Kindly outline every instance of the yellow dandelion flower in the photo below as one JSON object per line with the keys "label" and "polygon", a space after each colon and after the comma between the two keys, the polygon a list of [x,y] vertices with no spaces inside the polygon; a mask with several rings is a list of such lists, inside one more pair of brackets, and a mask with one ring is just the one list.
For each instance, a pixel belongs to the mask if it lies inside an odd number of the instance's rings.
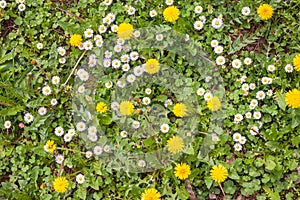
{"label": "yellow dandelion flower", "polygon": [[167,145],[168,151],[169,151],[174,154],[176,154],[180,152],[184,147],[184,142],[182,138],[178,136],[174,136],[167,141]]}
{"label": "yellow dandelion flower", "polygon": [[127,23],[121,23],[118,28],[118,32],[117,33],[119,38],[121,38],[125,40],[129,40],[132,37],[134,28],[133,27],[131,24]]}
{"label": "yellow dandelion flower", "polygon": [[184,163],[180,163],[182,164],[178,164],[176,165],[174,173],[177,178],[181,180],[184,180],[188,178],[188,177],[191,173],[190,166]]}
{"label": "yellow dandelion flower", "polygon": [[180,13],[179,9],[175,6],[171,6],[167,7],[163,12],[163,15],[166,21],[171,22],[175,22],[179,17]]}
{"label": "yellow dandelion flower", "polygon": [[122,115],[131,115],[134,111],[134,107],[133,103],[132,103],[128,101],[123,101],[120,105],[120,107],[119,108]]}
{"label": "yellow dandelion flower", "polygon": [[220,109],[221,105],[221,103],[218,97],[216,96],[214,96],[214,97],[207,101],[207,107],[210,109],[208,110],[215,111],[217,110]]}
{"label": "yellow dandelion flower", "polygon": [[267,4],[263,4],[259,6],[257,10],[257,12],[260,18],[264,20],[267,20],[271,18],[273,14],[273,9],[271,5]]}
{"label": "yellow dandelion flower", "polygon": [[174,105],[173,112],[174,113],[176,117],[182,117],[186,116],[187,112],[187,108],[185,104],[181,103],[177,103]]}
{"label": "yellow dandelion flower", "polygon": [[64,177],[57,177],[54,181],[53,183],[54,189],[57,192],[63,193],[67,191],[69,184],[68,180]]}
{"label": "yellow dandelion flower", "polygon": [[141,196],[141,200],[158,200],[162,199],[159,197],[161,197],[160,192],[159,192],[154,188],[151,188],[147,189],[143,192]]}
{"label": "yellow dandelion flower", "polygon": [[55,145],[53,140],[49,140],[46,142],[45,149],[46,151],[50,153],[53,153],[56,149],[56,143]]}
{"label": "yellow dandelion flower", "polygon": [[221,183],[225,181],[227,179],[228,175],[228,171],[224,166],[220,165],[216,166],[216,165],[211,169],[210,173],[212,180],[217,181],[215,182]]}
{"label": "yellow dandelion flower", "polygon": [[296,55],[293,60],[293,65],[295,66],[295,70],[298,71],[300,71],[300,53]]}
{"label": "yellow dandelion flower", "polygon": [[99,102],[96,106],[96,111],[101,113],[105,113],[107,111],[107,107],[105,103],[103,102]]}
{"label": "yellow dandelion flower", "polygon": [[154,59],[151,59],[147,60],[147,61],[145,65],[145,71],[150,74],[154,74],[158,72],[160,69],[160,65],[158,61],[159,60]]}
{"label": "yellow dandelion flower", "polygon": [[75,46],[76,47],[82,43],[82,36],[78,34],[73,34],[70,39],[70,42],[71,46]]}
{"label": "yellow dandelion flower", "polygon": [[300,108],[300,90],[296,89],[292,89],[294,90],[291,90],[286,94],[285,99],[287,105],[292,108]]}

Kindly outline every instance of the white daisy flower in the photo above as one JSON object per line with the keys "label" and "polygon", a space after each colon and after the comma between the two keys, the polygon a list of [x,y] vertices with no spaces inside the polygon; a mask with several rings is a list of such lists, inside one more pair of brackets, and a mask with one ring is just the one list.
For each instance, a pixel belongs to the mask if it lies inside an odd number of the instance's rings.
{"label": "white daisy flower", "polygon": [[238,142],[240,140],[241,136],[241,134],[239,133],[234,133],[232,137],[235,142]]}
{"label": "white daisy flower", "polygon": [[206,17],[204,16],[200,16],[199,19],[203,24],[206,22]]}
{"label": "white daisy flower", "polygon": [[120,132],[120,136],[123,138],[126,138],[128,135],[127,131],[124,131],[124,130]]}
{"label": "white daisy flower", "polygon": [[95,146],[93,151],[95,155],[101,155],[103,151],[102,147],[100,146]]}
{"label": "white daisy flower", "polygon": [[116,59],[115,58],[112,62],[112,66],[114,69],[118,69],[119,68],[121,64],[120,60]]}
{"label": "white daisy flower", "polygon": [[267,91],[267,95],[270,96],[274,95],[273,94],[273,89],[272,91],[271,89]]}
{"label": "white daisy flower", "polygon": [[86,158],[90,158],[93,154],[91,151],[87,151],[85,154]]}
{"label": "white daisy flower", "polygon": [[42,43],[37,43],[37,46],[36,44],[37,49],[41,50],[42,48],[43,50],[43,46],[44,47]]}
{"label": "white daisy flower", "polygon": [[218,45],[218,47],[217,45],[214,49],[214,52],[217,54],[221,54],[223,51],[223,47]]}
{"label": "white daisy flower", "polygon": [[33,115],[30,113],[26,113],[24,116],[24,121],[27,123],[29,123],[33,121],[34,119]]}
{"label": "white daisy flower", "polygon": [[207,101],[211,100],[213,96],[211,92],[206,92],[204,95],[204,100]]}
{"label": "white daisy flower", "polygon": [[117,41],[117,45],[121,45],[120,46],[124,45],[125,41],[123,38],[118,38]]}
{"label": "white daisy flower", "polygon": [[88,38],[92,38],[93,36],[94,31],[91,29],[89,28],[85,30],[84,33],[85,37]]}
{"label": "white daisy flower", "polygon": [[58,154],[55,158],[56,163],[61,164],[62,164],[64,160],[64,156],[60,154]]}
{"label": "white daisy flower", "polygon": [[64,58],[59,58],[59,63],[61,64],[65,64],[66,62],[66,58],[62,57]]}
{"label": "white daisy flower", "polygon": [[85,91],[85,87],[86,86],[82,85],[80,86],[79,86],[77,90],[78,90],[79,93],[83,94]]}
{"label": "white daisy flower", "polygon": [[98,138],[97,134],[92,134],[88,133],[87,137],[91,142],[95,142],[99,139]]}
{"label": "white daisy flower", "polygon": [[64,135],[64,141],[66,142],[70,142],[72,139],[72,135],[67,133],[67,134]]}
{"label": "white daisy flower", "polygon": [[155,17],[157,14],[156,10],[151,10],[149,13],[150,18],[151,17]]}
{"label": "white daisy flower", "polygon": [[118,44],[114,46],[114,51],[118,53],[122,51],[122,46]]}
{"label": "white daisy flower", "polygon": [[71,135],[72,136],[74,136],[76,133],[75,129],[69,129],[67,133]]}
{"label": "white daisy flower", "polygon": [[126,82],[122,80],[118,80],[117,82],[117,86],[121,88],[124,88],[126,86]]}
{"label": "white daisy flower", "polygon": [[115,25],[115,24],[111,26],[111,31],[116,33],[118,30],[118,25]]}
{"label": "white daisy flower", "polygon": [[143,167],[143,169],[146,165],[146,161],[144,160],[139,160],[138,162],[138,166],[141,167]]}
{"label": "white daisy flower", "polygon": [[19,12],[20,10],[21,12],[25,10],[26,8],[26,6],[22,3],[18,5]]}
{"label": "white daisy flower", "polygon": [[258,111],[253,113],[253,118],[256,119],[260,119],[262,115],[261,116],[261,112]]}
{"label": "white daisy flower", "polygon": [[125,54],[121,56],[121,62],[126,63],[128,63],[130,60],[130,56],[127,54]]}
{"label": "white daisy flower", "polygon": [[38,114],[42,116],[46,115],[47,113],[47,109],[44,107],[40,107],[38,110]]}
{"label": "white daisy flower", "polygon": [[136,11],[136,9],[134,7],[130,6],[127,8],[127,11],[128,15],[134,15]]}
{"label": "white daisy flower", "polygon": [[252,91],[253,90],[256,88],[256,84],[254,83],[250,83],[249,87]]}
{"label": "white daisy flower", "polygon": [[175,1],[171,0],[167,0],[165,1],[166,5],[170,6],[174,4],[172,3]]}
{"label": "white daisy flower", "polygon": [[94,126],[92,126],[88,128],[88,133],[91,134],[97,134],[97,128]]}
{"label": "white daisy flower", "polygon": [[129,71],[130,67],[130,65],[129,64],[126,64],[122,65],[122,70],[125,72]]}
{"label": "white daisy flower", "polygon": [[216,18],[212,20],[212,26],[216,29],[220,28],[223,24],[223,23],[222,19]]}
{"label": "white daisy flower", "polygon": [[210,136],[212,136],[212,140],[213,142],[217,142],[220,141],[220,140],[217,134],[214,133]]}
{"label": "white daisy flower", "polygon": [[89,74],[86,70],[82,69],[79,69],[77,72],[77,74],[80,79],[80,80],[85,81],[87,81],[89,78]]}
{"label": "white daisy flower", "polygon": [[205,93],[205,89],[203,88],[198,88],[196,93],[197,93],[198,96],[203,96]]}
{"label": "white daisy flower", "polygon": [[85,50],[91,50],[93,47],[93,43],[89,40],[88,40],[84,42],[83,45]]}
{"label": "white daisy flower", "polygon": [[252,99],[250,103],[250,105],[252,105],[256,107],[257,105],[258,107],[258,101],[256,99]]}
{"label": "white daisy flower", "polygon": [[130,53],[130,60],[135,61],[139,58],[139,56],[138,52],[134,51]]}
{"label": "white daisy flower", "polygon": [[135,75],[131,74],[128,75],[126,80],[130,83],[133,83],[136,79]]}
{"label": "white daisy flower", "polygon": [[240,60],[238,59],[236,59],[232,61],[232,67],[238,69],[240,68],[242,64]]}
{"label": "white daisy flower", "polygon": [[200,21],[195,21],[194,24],[194,29],[199,30],[201,30],[203,27],[204,26],[202,22]]}
{"label": "white daisy flower", "polygon": [[216,64],[219,65],[224,65],[225,63],[225,57],[223,56],[218,56],[216,59]]}
{"label": "white daisy flower", "polygon": [[104,3],[107,7],[108,6],[112,4],[113,0],[104,0],[103,4]]}
{"label": "white daisy flower", "polygon": [[156,37],[157,42],[158,41],[162,41],[164,38],[163,34],[157,34]]}
{"label": "white daisy flower", "polygon": [[105,83],[106,88],[108,88],[108,89],[112,87],[113,85],[114,84],[110,81],[109,81]]}
{"label": "white daisy flower", "polygon": [[199,5],[195,7],[194,12],[197,14],[201,14],[203,10],[202,6],[199,6]]}
{"label": "white daisy flower", "polygon": [[111,66],[111,60],[109,59],[104,59],[103,62],[103,67],[108,68]]}
{"label": "white daisy flower", "polygon": [[169,106],[173,105],[173,103],[171,99],[167,99],[166,101],[165,99],[164,105],[165,107],[169,107]]}
{"label": "white daisy flower", "polygon": [[237,142],[234,146],[234,150],[237,151],[241,151],[242,149],[242,145],[238,143]]}
{"label": "white daisy flower", "polygon": [[149,95],[151,94],[152,90],[150,88],[146,88],[145,91],[146,94]]}
{"label": "white daisy flower", "polygon": [[151,99],[149,97],[145,97],[142,99],[142,103],[145,105],[149,105],[151,103]]}
{"label": "white daisy flower", "polygon": [[242,121],[243,119],[243,115],[239,114],[236,114],[234,117],[234,122],[238,123]]}
{"label": "white daisy flower", "polygon": [[85,178],[84,175],[80,174],[79,173],[76,177],[76,182],[79,184],[83,184],[85,182]]}
{"label": "white daisy flower", "polygon": [[167,133],[168,132],[170,127],[169,126],[168,124],[162,124],[160,127],[160,131],[164,133]]}
{"label": "white daisy flower", "polygon": [[102,19],[102,23],[105,24],[110,25],[112,23],[111,18],[107,17],[106,17]]}
{"label": "white daisy flower", "polygon": [[103,40],[96,40],[95,43],[97,47],[102,47],[103,45]]}
{"label": "white daisy flower", "polygon": [[132,122],[132,126],[134,129],[138,129],[140,126],[140,122],[135,120],[135,121]]}
{"label": "white daisy flower", "polygon": [[114,22],[116,18],[115,14],[111,13],[110,13],[106,15],[108,16],[107,17],[111,19],[112,22]]}
{"label": "white daisy flower", "polygon": [[256,133],[259,133],[259,128],[256,126],[252,126],[250,129],[250,134],[254,136],[258,134]]}
{"label": "white daisy flower", "polygon": [[54,98],[50,100],[50,104],[53,106],[57,105],[58,101]]}
{"label": "white daisy flower", "polygon": [[242,90],[244,91],[248,91],[249,89],[249,84],[245,83],[242,85]]}
{"label": "white daisy flower", "polygon": [[107,28],[106,26],[102,24],[102,26],[101,24],[98,28],[99,33],[101,34],[106,32]]}
{"label": "white daisy flower", "polygon": [[140,76],[144,73],[144,69],[140,66],[136,66],[136,68],[135,66],[133,70],[135,75],[136,76]]}
{"label": "white daisy flower", "polygon": [[78,122],[76,125],[76,127],[77,131],[81,132],[85,130],[86,130],[86,124],[83,122]]}
{"label": "white daisy flower", "polygon": [[137,30],[133,32],[133,36],[136,38],[140,37],[140,31]]}
{"label": "white daisy flower", "polygon": [[61,79],[57,76],[53,76],[52,79],[52,83],[56,85],[57,84],[59,84],[60,80]]}
{"label": "white daisy flower", "polygon": [[110,146],[109,145],[105,145],[103,148],[104,152],[109,153],[110,151]]}
{"label": "white daisy flower", "polygon": [[62,47],[58,47],[57,50],[58,53],[62,56],[64,56],[66,54],[66,50]]}
{"label": "white daisy flower", "polygon": [[4,9],[5,8],[7,4],[5,0],[1,0],[0,3],[0,8]]}
{"label": "white daisy flower", "polygon": [[291,64],[287,64],[285,67],[285,72],[289,73],[293,72],[293,66]]}
{"label": "white daisy flower", "polygon": [[252,59],[248,57],[244,59],[244,64],[246,65],[250,65],[252,63]]}
{"label": "white daisy flower", "polygon": [[241,136],[238,142],[241,144],[245,144],[247,139],[246,138],[245,136]]}
{"label": "white daisy flower", "polygon": [[61,127],[59,126],[55,128],[55,132],[54,130],[55,135],[60,136],[62,136],[64,133],[64,129]]}
{"label": "white daisy flower", "polygon": [[248,16],[250,13],[250,8],[248,7],[243,7],[242,9],[242,13],[244,16]]}
{"label": "white daisy flower", "polygon": [[113,53],[112,52],[112,51],[107,50],[104,52],[105,58],[111,58]]}
{"label": "white daisy flower", "polygon": [[265,92],[261,91],[258,91],[256,94],[256,98],[259,100],[263,100],[265,97]]}
{"label": "white daisy flower", "polygon": [[251,119],[252,115],[252,113],[251,112],[247,112],[245,115],[245,116],[247,119]]}
{"label": "white daisy flower", "polygon": [[268,65],[267,70],[270,72],[274,72],[276,69],[277,68],[273,65]]}
{"label": "white daisy flower", "polygon": [[111,109],[115,111],[119,110],[119,103],[117,102],[112,102],[111,105]]}
{"label": "white daisy flower", "polygon": [[44,86],[42,89],[43,96],[44,95],[46,96],[50,95],[52,91],[50,87],[48,86]]}
{"label": "white daisy flower", "polygon": [[98,34],[94,36],[94,41],[101,40],[103,40],[103,37],[100,35]]}
{"label": "white daisy flower", "polygon": [[11,121],[6,121],[4,122],[4,126],[7,130],[8,129],[11,127]]}

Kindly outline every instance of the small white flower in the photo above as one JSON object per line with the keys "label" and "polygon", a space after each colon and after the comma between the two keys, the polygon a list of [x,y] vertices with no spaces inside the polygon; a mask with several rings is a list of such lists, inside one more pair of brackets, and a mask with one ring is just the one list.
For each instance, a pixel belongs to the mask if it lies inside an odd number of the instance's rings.
{"label": "small white flower", "polygon": [[101,34],[106,32],[107,28],[106,26],[102,24],[102,26],[101,24],[98,28],[99,33]]}
{"label": "small white flower", "polygon": [[146,94],[149,95],[151,94],[152,90],[150,88],[146,88],[145,91]]}
{"label": "small white flower", "polygon": [[207,101],[211,100],[213,96],[211,92],[206,92],[204,95],[204,100]]}
{"label": "small white flower", "polygon": [[130,60],[130,56],[127,54],[125,54],[121,56],[121,62],[126,63],[128,63]]}
{"label": "small white flower", "polygon": [[96,40],[95,44],[96,44],[97,47],[102,47],[103,45],[103,40]]}
{"label": "small white flower", "polygon": [[244,16],[248,16],[250,13],[250,8],[248,7],[243,7],[242,9],[242,13]]}
{"label": "small white flower", "polygon": [[4,122],[4,126],[7,130],[8,129],[11,127],[11,121],[6,121]]}
{"label": "small white flower", "polygon": [[241,144],[245,144],[246,142],[246,137],[245,136],[241,136],[238,142]]}
{"label": "small white flower", "polygon": [[64,64],[66,63],[66,58],[62,57],[64,58],[59,58],[59,63]]}
{"label": "small white flower", "polygon": [[274,95],[273,94],[273,89],[272,91],[271,89],[267,91],[267,95],[270,96]]}
{"label": "small white flower", "polygon": [[104,53],[105,58],[111,58],[113,53],[111,52],[113,51],[106,50]]}
{"label": "small white flower", "polygon": [[167,0],[165,1],[166,5],[171,6],[173,4],[173,0]]}
{"label": "small white flower", "polygon": [[242,149],[242,145],[238,143],[237,142],[234,146],[235,151],[241,151]]}
{"label": "small white flower", "polygon": [[287,64],[285,67],[285,72],[289,73],[293,72],[293,66],[291,64]]}
{"label": "small white flower", "polygon": [[53,106],[57,105],[58,101],[54,98],[53,99],[52,98],[50,102],[51,104]]}
{"label": "small white flower", "polygon": [[90,141],[95,142],[99,139],[98,138],[97,134],[92,134],[88,133],[87,137]]}
{"label": "small white flower", "polygon": [[88,38],[92,38],[93,36],[94,31],[91,29],[89,28],[85,30],[84,33],[85,37]]}
{"label": "small white flower", "polygon": [[155,17],[157,14],[156,10],[151,10],[149,13],[150,18],[151,17]]}
{"label": "small white flower", "polygon": [[134,129],[138,129],[140,126],[140,122],[135,120],[135,121],[132,122],[132,126]]}
{"label": "small white flower", "polygon": [[253,113],[253,117],[256,119],[260,119],[261,117],[261,112],[258,111]]}
{"label": "small white flower", "polygon": [[254,136],[258,134],[259,132],[259,128],[256,126],[252,126],[250,129],[250,134]]}
{"label": "small white flower", "polygon": [[[98,34],[94,36],[94,41],[97,41],[97,40],[103,40],[103,37],[102,36]],[[94,55],[94,54],[93,54]],[[94,56],[93,57],[94,57]]]}
{"label": "small white flower", "polygon": [[38,114],[42,116],[43,116],[47,113],[47,109],[44,107],[40,107],[38,110]]}
{"label": "small white flower", "polygon": [[216,64],[219,65],[224,65],[225,63],[225,57],[223,56],[218,56],[216,59]]}
{"label": "small white flower", "polygon": [[256,94],[256,98],[259,100],[263,100],[265,97],[265,92],[261,91],[258,91]]}
{"label": "small white flower", "polygon": [[251,119],[252,115],[252,113],[251,112],[247,112],[245,115],[245,116],[247,119]]}
{"label": "small white flower", "polygon": [[117,41],[117,45],[121,45],[120,46],[124,45],[125,41],[123,38],[118,38]]}
{"label": "small white flower", "polygon": [[64,129],[62,127],[58,126],[57,128],[56,126],[54,133],[55,131],[55,135],[60,136],[62,136],[64,133]]}
{"label": "small white flower", "polygon": [[44,86],[42,89],[43,96],[44,95],[46,96],[50,95],[52,91],[50,87],[48,86]]}
{"label": "small white flower", "polygon": [[122,48],[122,46],[118,44],[114,46],[114,51],[118,53],[119,52],[121,52]]}
{"label": "small white flower", "polygon": [[66,50],[62,47],[58,47],[57,50],[58,53],[62,56],[64,56],[66,54]]}
{"label": "small white flower", "polygon": [[108,89],[112,87],[113,85],[114,84],[110,81],[105,83],[106,88],[108,88]]}
{"label": "small white flower", "polygon": [[103,148],[104,152],[109,153],[110,151],[110,146],[109,145],[105,145]]}
{"label": "small white flower", "polygon": [[258,101],[256,99],[252,99],[250,103],[250,105],[252,105],[256,107],[257,105],[258,107]]}
{"label": "small white flower", "polygon": [[85,158],[90,158],[93,154],[91,151],[87,151],[85,155],[87,157]]}
{"label": "small white flower", "polygon": [[18,5],[19,12],[20,10],[21,12],[25,10],[26,8],[26,6],[22,3]]}
{"label": "small white flower", "polygon": [[79,184],[83,184],[85,182],[85,178],[84,175],[80,174],[79,173],[76,177],[76,182]]}
{"label": "small white flower", "polygon": [[217,54],[221,54],[223,51],[223,47],[218,45],[218,47],[217,45],[214,49],[214,52]]}
{"label": "small white flower", "polygon": [[234,133],[232,137],[235,142],[238,142],[240,140],[241,136],[241,134],[239,133]]}
{"label": "small white flower", "polygon": [[42,48],[43,50],[43,46],[44,47],[42,43],[37,43],[37,46],[36,44],[37,49],[41,50]]}
{"label": "small white flower", "polygon": [[206,22],[206,17],[204,16],[200,16],[199,19],[203,24]]}
{"label": "small white flower", "polygon": [[171,99],[168,99],[164,102],[164,106],[167,107],[173,105],[173,103]]}
{"label": "small white flower", "polygon": [[213,142],[217,142],[220,141],[220,140],[217,134],[213,133],[212,136],[212,140]]}
{"label": "small white flower", "polygon": [[86,128],[86,124],[83,122],[78,122],[76,125],[76,127],[77,131],[81,132],[85,130]]}
{"label": "small white flower", "polygon": [[107,7],[108,6],[112,4],[113,0],[104,0],[103,4],[104,3]]}
{"label": "small white flower", "polygon": [[136,11],[136,9],[134,7],[130,6],[129,6],[127,10],[128,15],[134,15]]}
{"label": "small white flower", "polygon": [[245,82],[242,86],[242,90],[244,91],[248,91],[249,89],[249,85],[246,83]]}
{"label": "small white flower", "polygon": [[134,71],[135,76],[141,76],[144,72],[144,71],[143,67],[139,66],[135,66],[137,67],[134,67],[133,71]]}
{"label": "small white flower", "polygon": [[64,156],[60,154],[58,154],[55,158],[56,163],[61,164],[62,164],[64,160]]}
{"label": "small white flower", "polygon": [[77,74],[81,81],[87,81],[89,78],[89,73],[85,70],[83,69],[79,69],[77,72]]}
{"label": "small white flower", "polygon": [[145,105],[149,105],[151,102],[151,101],[149,97],[145,97],[142,99],[142,103]]}
{"label": "small white flower", "polygon": [[199,5],[195,7],[194,12],[197,14],[201,14],[203,10],[202,6],[199,6]]}
{"label": "small white flower", "polygon": [[112,102],[111,105],[111,109],[115,111],[117,111],[119,108],[119,103],[117,102]]}
{"label": "small white flower", "polygon": [[133,83],[136,79],[135,75],[131,74],[130,73],[127,77],[127,81],[130,83]]}
{"label": "small white flower", "polygon": [[212,20],[212,26],[216,29],[220,28],[223,24],[223,23],[222,19],[216,18]]}
{"label": "small white flower", "polygon": [[194,29],[199,30],[201,30],[202,29],[204,25],[203,26],[203,22],[199,21],[195,21],[194,24]]}
{"label": "small white flower", "polygon": [[91,50],[93,47],[93,43],[89,40],[88,40],[84,42],[83,45],[84,49],[87,50]]}
{"label": "small white flower", "polygon": [[140,31],[137,30],[133,32],[133,36],[136,38],[140,37]]}
{"label": "small white flower", "polygon": [[118,25],[115,25],[115,24],[111,26],[111,31],[113,32],[117,32],[118,30]]}
{"label": "small white flower", "polygon": [[30,113],[26,113],[24,116],[24,121],[27,123],[29,123],[33,121],[34,119],[33,115]]}
{"label": "small white flower", "polygon": [[104,59],[103,63],[103,67],[108,68],[111,66],[111,60],[109,59]]}
{"label": "small white flower", "polygon": [[144,167],[143,168],[147,165],[146,164],[145,160],[139,160],[138,162],[138,166],[140,167]]}
{"label": "small white flower", "polygon": [[67,133],[67,134],[64,135],[64,141],[66,142],[70,142],[72,139],[72,135]]}
{"label": "small white flower", "polygon": [[88,128],[88,134],[96,134],[97,132],[97,128],[94,126],[92,126]]}
{"label": "small white flower", "polygon": [[198,88],[196,93],[197,93],[198,96],[203,96],[205,93],[205,89],[203,88]]}
{"label": "small white flower", "polygon": [[139,58],[139,56],[138,52],[134,51],[130,53],[130,60],[135,61]]}
{"label": "small white flower", "polygon": [[244,64],[246,65],[250,65],[252,63],[252,59],[248,57],[244,59]]}
{"label": "small white flower", "polygon": [[234,122],[238,123],[242,121],[243,119],[243,115],[239,114],[236,114],[234,117]]}
{"label": "small white flower", "polygon": [[108,16],[107,17],[111,19],[112,22],[114,22],[116,18],[115,14],[111,13],[110,13],[106,15]]}
{"label": "small white flower", "polygon": [[256,88],[256,84],[254,83],[250,83],[249,87],[252,91],[253,90]]}
{"label": "small white flower", "polygon": [[164,37],[163,38],[163,34],[157,34],[156,37],[157,42],[158,41],[162,41]]}
{"label": "small white flower", "polygon": [[238,59],[236,59],[232,61],[232,67],[235,68],[239,69],[240,68],[242,64],[240,60]]}
{"label": "small white flower", "polygon": [[60,80],[61,79],[57,76],[53,76],[52,79],[52,83],[56,85],[57,84],[59,84]]}
{"label": "small white flower", "polygon": [[274,72],[276,69],[277,68],[273,65],[268,65],[267,70],[270,72]]}
{"label": "small white flower", "polygon": [[103,151],[102,147],[100,146],[95,146],[93,151],[95,155],[101,155]]}
{"label": "small white flower", "polygon": [[71,135],[72,136],[74,136],[76,133],[75,129],[69,129],[67,133]]}
{"label": "small white flower", "polygon": [[111,18],[107,17],[106,17],[102,19],[102,23],[105,24],[110,25],[112,23]]}
{"label": "small white flower", "polygon": [[7,4],[5,0],[1,0],[0,3],[0,8],[4,9],[5,8]]}
{"label": "small white flower", "polygon": [[78,90],[78,92],[82,94],[83,93],[85,92],[85,86],[84,85],[80,85],[77,90]]}
{"label": "small white flower", "polygon": [[120,136],[123,138],[126,138],[128,136],[127,131],[124,131],[124,130],[120,132]]}
{"label": "small white flower", "polygon": [[169,126],[168,124],[162,124],[160,127],[160,131],[164,133],[167,133],[168,132],[170,127]]}

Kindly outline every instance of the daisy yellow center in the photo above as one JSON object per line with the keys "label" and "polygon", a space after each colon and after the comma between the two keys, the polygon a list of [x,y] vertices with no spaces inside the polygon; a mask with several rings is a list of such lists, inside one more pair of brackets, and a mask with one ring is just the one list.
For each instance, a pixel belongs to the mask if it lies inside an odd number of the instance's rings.
{"label": "daisy yellow center", "polygon": [[171,6],[167,7],[163,12],[163,15],[166,21],[171,22],[175,22],[179,17],[180,13],[179,9],[175,6]]}
{"label": "daisy yellow center", "polygon": [[174,136],[167,141],[167,145],[168,151],[174,154],[176,154],[180,152],[184,147],[184,142],[182,138],[178,136]]}
{"label": "daisy yellow center", "polygon": [[131,24],[127,23],[121,23],[118,28],[118,32],[117,33],[119,38],[121,38],[125,40],[129,40],[132,37],[134,28],[133,27]]}
{"label": "daisy yellow center", "polygon": [[267,20],[271,18],[273,14],[273,9],[271,5],[267,4],[263,4],[262,6],[261,4],[257,10],[257,12],[260,18],[264,20]]}
{"label": "daisy yellow center", "polygon": [[294,89],[290,91],[286,94],[285,99],[287,105],[292,108],[300,108],[300,90],[296,89]]}
{"label": "daisy yellow center", "polygon": [[146,62],[145,67],[145,71],[150,74],[154,74],[158,72],[160,69],[160,65],[158,61],[159,60],[154,59],[150,59]]}
{"label": "daisy yellow center", "polygon": [[228,171],[224,166],[220,165],[216,166],[213,166],[212,171],[211,169],[210,173],[212,180],[217,181],[215,182],[221,183],[225,181],[227,179],[228,175]]}
{"label": "daisy yellow center", "polygon": [[133,103],[132,103],[128,101],[125,101],[121,103],[120,106],[120,111],[122,115],[131,115],[134,111],[134,107]]}
{"label": "daisy yellow center", "polygon": [[82,38],[81,35],[77,34],[75,34],[71,36],[70,41],[71,46],[75,46],[75,47],[79,46],[82,42]]}
{"label": "daisy yellow center", "polygon": [[182,117],[186,116],[187,112],[187,107],[184,105],[186,104],[178,103],[176,104],[175,105],[173,109],[173,112],[176,117]]}
{"label": "daisy yellow center", "polygon": [[178,164],[176,165],[174,173],[177,178],[181,180],[184,180],[188,178],[188,177],[191,173],[190,166],[184,163],[180,164]]}

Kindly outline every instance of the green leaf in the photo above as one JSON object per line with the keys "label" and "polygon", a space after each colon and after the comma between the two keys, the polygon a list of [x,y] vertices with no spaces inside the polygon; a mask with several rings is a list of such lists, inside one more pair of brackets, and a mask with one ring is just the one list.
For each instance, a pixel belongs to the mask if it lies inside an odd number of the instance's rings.
{"label": "green leaf", "polygon": [[24,109],[24,107],[22,106],[16,106],[14,107],[3,109],[0,111],[0,115],[3,116],[10,116],[15,115],[19,112],[23,111]]}
{"label": "green leaf", "polygon": [[268,158],[267,159],[265,165],[266,165],[266,169],[271,171],[272,170],[276,167],[276,163],[272,160]]}
{"label": "green leaf", "polygon": [[286,106],[285,98],[283,94],[281,92],[277,91],[275,94],[275,99],[277,102],[279,107],[283,110],[285,110]]}
{"label": "green leaf", "polygon": [[273,190],[268,187],[263,187],[263,188],[268,195],[270,199],[271,200],[280,200],[280,196],[278,192],[274,192]]}

